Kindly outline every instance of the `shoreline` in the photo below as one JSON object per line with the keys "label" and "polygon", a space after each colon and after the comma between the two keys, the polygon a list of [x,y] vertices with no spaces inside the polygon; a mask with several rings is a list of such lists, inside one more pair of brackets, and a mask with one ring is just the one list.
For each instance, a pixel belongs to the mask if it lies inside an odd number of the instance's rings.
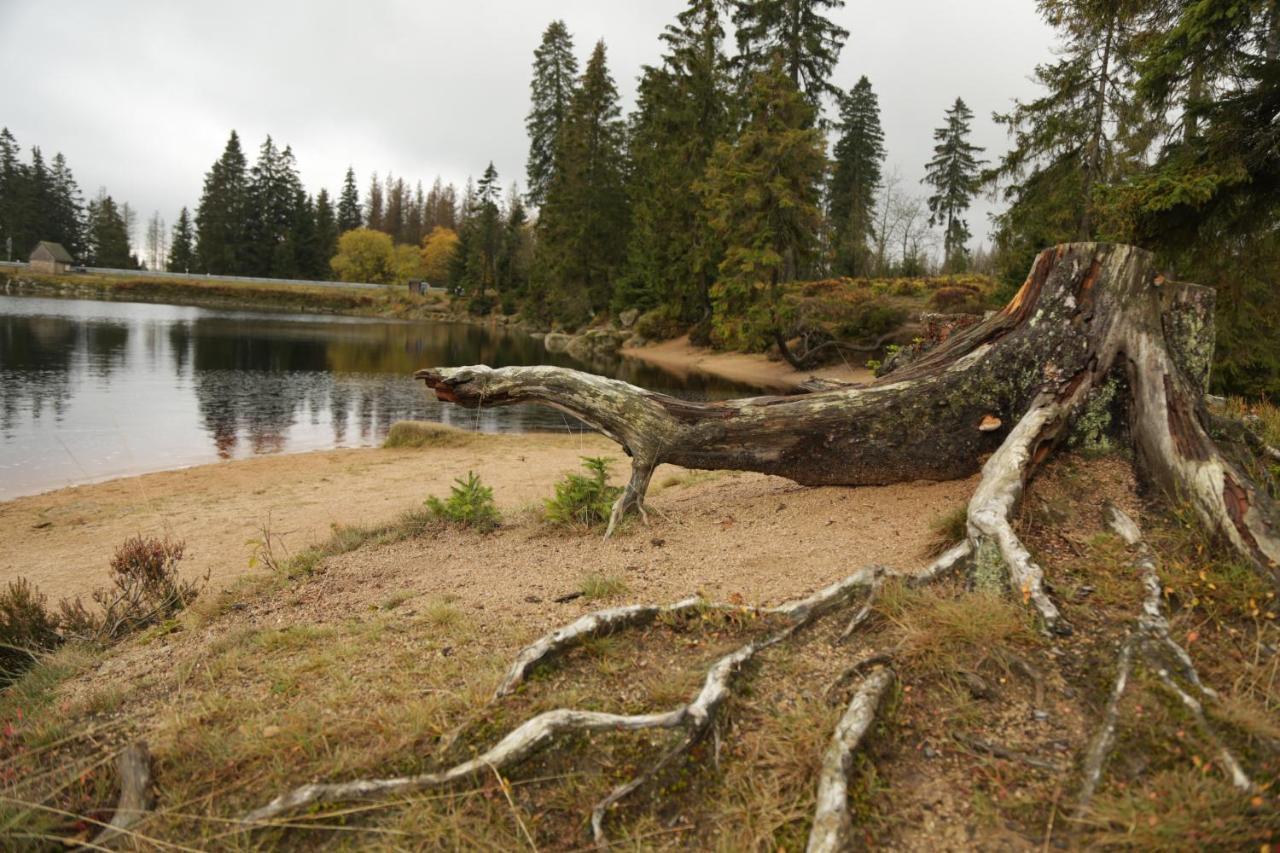
{"label": "shoreline", "polygon": [[[479,317],[449,310],[448,304],[426,297],[415,297],[390,287],[386,293],[350,291],[301,285],[275,286],[262,284],[240,285],[172,279],[132,279],[91,276],[73,278],[0,270],[0,293],[21,296],[169,304],[197,307],[292,312],[386,320],[444,322],[522,330],[534,335],[543,334],[511,318]],[[848,382],[867,382],[874,378],[872,371],[856,365],[829,365],[810,371],[801,371],[757,353],[722,352],[692,345],[687,336],[638,347],[622,346],[616,355],[658,367],[682,379],[696,373],[749,385],[766,392],[790,391],[813,377]]]}
{"label": "shoreline", "polygon": [[620,355],[653,365],[683,378],[693,373],[707,374],[728,380],[756,386],[765,391],[791,391],[809,379],[819,378],[852,383],[866,383],[875,378],[872,371],[864,367],[845,364],[825,366],[811,371],[797,371],[783,361],[771,361],[765,355],[756,353],[721,352],[691,344],[687,334],[675,339],[640,347],[623,347],[618,351]]}
{"label": "shoreline", "polygon": [[[0,502],[0,585],[24,576],[54,605],[63,597],[83,596],[108,583],[108,564],[117,546],[134,535],[165,537],[186,543],[182,571],[189,580],[207,577],[211,594],[247,576],[265,574],[254,558],[259,543],[269,537],[279,559],[328,539],[337,527],[387,523],[433,496],[445,496],[456,479],[474,471],[494,492],[507,535],[528,543],[510,558],[535,577],[552,570],[543,562],[568,544],[607,554],[624,568],[631,568],[629,553],[655,535],[694,548],[707,527],[721,537],[761,550],[761,566],[782,559],[788,539],[752,533],[782,523],[822,546],[811,567],[816,573],[845,550],[873,547],[877,561],[895,554],[912,562],[929,534],[928,520],[958,503],[973,485],[963,480],[941,483],[906,483],[883,487],[799,487],[784,478],[741,472],[693,473],[669,464],[658,468],[650,494],[655,506],[672,518],[630,531],[606,546],[593,536],[564,538],[542,530],[539,511],[564,473],[579,470],[583,457],[602,456],[612,460],[611,482],[624,480],[628,463],[619,445],[597,434],[484,434],[444,428],[431,445],[418,448],[364,448],[315,451],[241,459],[108,480]],[[855,526],[833,532],[836,505],[877,520],[895,520],[872,538]],[[742,560],[756,565],[746,552],[719,553],[727,592]],[[781,503],[798,508],[780,515]],[[484,548],[502,550],[497,540]],[[466,572],[477,570],[468,558]]]}

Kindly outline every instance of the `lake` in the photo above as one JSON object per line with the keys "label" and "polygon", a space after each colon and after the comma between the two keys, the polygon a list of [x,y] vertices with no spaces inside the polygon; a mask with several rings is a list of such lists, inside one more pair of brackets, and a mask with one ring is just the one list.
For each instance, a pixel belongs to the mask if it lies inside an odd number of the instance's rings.
{"label": "lake", "polygon": [[549,353],[539,339],[517,331],[466,324],[388,321],[315,315],[219,310],[171,305],[0,296],[0,500],[103,479],[263,454],[378,445],[394,420],[429,420],[485,432],[583,429],[582,425],[550,407],[528,406],[472,410],[438,402],[410,374],[425,366],[552,364],[589,370],[690,399],[712,399],[749,394],[747,387],[709,377],[678,378],[635,360],[623,359],[604,367],[583,365],[566,355]]}

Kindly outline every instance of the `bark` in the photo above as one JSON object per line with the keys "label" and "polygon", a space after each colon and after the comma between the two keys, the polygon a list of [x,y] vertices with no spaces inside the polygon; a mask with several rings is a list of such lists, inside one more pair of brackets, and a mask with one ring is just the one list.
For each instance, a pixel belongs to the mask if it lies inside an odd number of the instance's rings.
{"label": "bark", "polygon": [[[555,367],[471,367],[426,369],[417,373],[441,400],[472,406],[541,402],[567,411],[619,443],[632,459],[632,477],[614,508],[610,531],[624,513],[640,508],[654,467],[664,462],[696,469],[736,469],[780,475],[806,485],[880,485],[903,481],[960,479],[983,469],[985,483],[971,508],[967,560],[1002,564],[1012,585],[1038,599],[1038,570],[1006,527],[1028,477],[1085,410],[1093,391],[1120,374],[1131,401],[1129,426],[1139,465],[1155,486],[1192,504],[1203,524],[1276,582],[1280,581],[1280,525],[1272,498],[1214,445],[1203,400],[1212,354],[1213,290],[1169,281],[1157,272],[1150,252],[1123,245],[1074,242],[1041,252],[1021,289],[1002,311],[954,334],[930,352],[866,386],[840,386],[810,393],[703,403],[688,402],[598,376]],[[1035,601],[1050,625],[1057,614]]]}

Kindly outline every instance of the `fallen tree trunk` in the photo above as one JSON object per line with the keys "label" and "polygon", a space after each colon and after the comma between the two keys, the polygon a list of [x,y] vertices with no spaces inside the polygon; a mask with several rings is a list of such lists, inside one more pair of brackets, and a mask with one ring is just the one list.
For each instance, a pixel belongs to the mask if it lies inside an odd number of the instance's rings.
{"label": "fallen tree trunk", "polygon": [[688,402],[594,375],[555,367],[431,368],[416,373],[442,400],[472,407],[537,402],[563,409],[620,443],[633,462],[630,481],[614,508],[610,532],[625,512],[640,508],[654,467],[664,462],[696,469],[737,469],[780,475],[802,484],[878,485],[904,481],[964,478],[982,469],[984,479],[969,512],[969,552],[981,579],[994,566],[1037,607],[1049,627],[1058,627],[1057,613],[1040,588],[1040,572],[1008,526],[1027,478],[1107,383],[1117,383],[1129,394],[1129,429],[1141,469],[1158,487],[1191,503],[1203,523],[1280,586],[1280,524],[1273,499],[1221,452],[1209,435],[1203,401],[1213,346],[1213,290],[1195,285],[1174,283],[1159,275],[1149,252],[1125,245],[1075,243],[1046,250],[1038,256],[1023,287],[1001,312],[957,333],[930,352],[866,386],[837,387],[810,393],[705,403]]}

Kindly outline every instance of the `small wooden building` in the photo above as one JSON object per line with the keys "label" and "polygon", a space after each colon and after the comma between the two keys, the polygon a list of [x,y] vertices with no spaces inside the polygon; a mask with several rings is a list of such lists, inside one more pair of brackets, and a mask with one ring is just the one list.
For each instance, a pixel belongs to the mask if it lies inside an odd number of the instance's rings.
{"label": "small wooden building", "polygon": [[73,259],[64,247],[59,243],[48,241],[40,241],[32,252],[29,259],[29,268],[34,272],[54,274],[68,272],[73,263]]}

